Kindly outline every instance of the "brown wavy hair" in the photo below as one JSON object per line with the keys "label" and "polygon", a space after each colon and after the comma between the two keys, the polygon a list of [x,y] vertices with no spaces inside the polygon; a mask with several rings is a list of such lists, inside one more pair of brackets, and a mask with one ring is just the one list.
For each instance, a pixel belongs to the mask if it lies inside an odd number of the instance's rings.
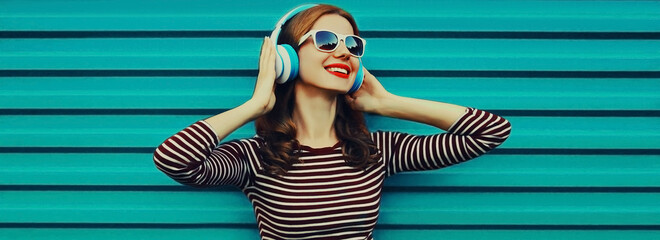
{"label": "brown wavy hair", "polygon": [[[294,163],[299,163],[298,154],[301,146],[296,137],[297,130],[292,118],[295,94],[294,88],[295,82],[299,81],[299,77],[292,81],[278,85],[275,90],[276,102],[273,109],[268,113],[255,120],[256,133],[265,141],[264,146],[260,148],[263,164],[267,172],[274,175],[281,175],[286,173]],[[375,164],[381,156],[377,147],[371,139],[362,112],[353,110],[342,95],[337,97],[337,105],[334,125],[337,137],[341,143],[342,152],[348,165],[358,168],[365,169]],[[297,41],[312,28],[315,23],[321,16],[329,14],[337,14],[347,19],[352,26],[355,35],[359,35],[357,25],[353,17],[347,12],[337,7],[330,5],[320,4],[299,13],[284,24],[278,40],[278,44],[290,44],[297,52],[299,48]]]}

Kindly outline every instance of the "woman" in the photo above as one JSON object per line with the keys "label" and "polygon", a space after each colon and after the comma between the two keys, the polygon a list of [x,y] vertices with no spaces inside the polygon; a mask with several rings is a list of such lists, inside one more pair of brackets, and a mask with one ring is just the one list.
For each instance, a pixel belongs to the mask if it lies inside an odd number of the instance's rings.
{"label": "woman", "polygon": [[[384,179],[399,172],[438,169],[469,160],[483,154],[504,142],[510,133],[510,124],[503,118],[480,110],[450,104],[403,97],[389,93],[372,74],[365,70],[363,84],[355,93],[347,94],[355,81],[364,47],[355,22],[350,14],[334,6],[318,5],[297,14],[284,24],[277,43],[292,45],[300,59],[298,79],[279,85],[275,83],[275,44],[266,37],[262,45],[257,81],[252,98],[238,107],[195,123],[169,138],[156,149],[154,159],[156,167],[181,184],[199,187],[218,185],[233,185],[242,190],[252,203],[262,239],[372,239],[372,233],[377,220],[381,194]],[[396,132],[368,132],[361,112],[365,112],[430,124],[449,132],[428,136],[418,136]],[[218,144],[227,135],[251,120],[256,120],[257,136]],[[330,36],[337,36],[334,46],[318,32]]]}

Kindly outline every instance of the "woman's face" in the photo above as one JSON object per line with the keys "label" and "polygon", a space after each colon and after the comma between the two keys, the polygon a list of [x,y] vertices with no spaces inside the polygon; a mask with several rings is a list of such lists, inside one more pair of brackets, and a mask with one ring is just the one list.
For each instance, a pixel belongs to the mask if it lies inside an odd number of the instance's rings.
{"label": "woman's face", "polygon": [[[352,87],[359,64],[359,60],[351,55],[342,40],[334,52],[322,52],[315,48],[312,37],[309,37],[300,47],[298,53],[300,62],[299,74],[303,84],[341,94],[345,93]],[[339,34],[350,35],[354,34],[353,29],[349,21],[340,15],[334,14],[328,14],[320,17],[313,26],[311,30],[320,29],[329,30]],[[328,68],[333,64],[341,64],[336,66],[342,66],[348,69],[348,78],[341,74],[332,73],[335,68]]]}

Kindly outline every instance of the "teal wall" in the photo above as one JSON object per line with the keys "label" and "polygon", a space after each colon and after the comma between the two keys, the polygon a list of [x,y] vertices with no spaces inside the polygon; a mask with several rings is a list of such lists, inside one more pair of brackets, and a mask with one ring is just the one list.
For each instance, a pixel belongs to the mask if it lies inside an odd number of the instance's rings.
{"label": "teal wall", "polygon": [[[387,181],[375,239],[660,239],[660,1],[407,1],[335,1],[354,15],[368,44],[364,63],[393,94],[448,102],[487,110],[505,117],[513,124],[512,135],[501,147],[478,159],[437,171],[401,174]],[[230,188],[200,191],[179,185],[154,168],[151,153],[163,140],[192,123],[238,105],[250,97],[255,77],[261,38],[269,33],[276,20],[299,1],[189,1],[156,0],[84,1],[71,0],[31,1],[0,1],[0,239],[258,239],[258,232],[248,200],[239,192]],[[427,134],[439,131],[429,126],[368,115],[369,128]],[[253,136],[253,124],[245,125],[228,138]]]}

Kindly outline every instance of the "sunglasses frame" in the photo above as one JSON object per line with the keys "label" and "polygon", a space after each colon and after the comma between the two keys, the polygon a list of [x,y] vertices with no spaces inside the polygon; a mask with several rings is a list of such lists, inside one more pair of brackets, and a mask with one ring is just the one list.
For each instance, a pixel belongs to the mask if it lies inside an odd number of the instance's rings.
{"label": "sunglasses frame", "polygon": [[[354,37],[362,41],[362,55],[358,56],[349,51],[349,52],[352,56],[360,58],[364,55],[366,46],[366,40],[356,35],[345,35],[333,32],[334,31],[323,29],[319,29],[315,30],[312,30],[302,36],[298,44],[299,47],[301,45],[311,36],[313,40],[315,48],[320,51],[325,52],[332,52],[336,51],[339,46],[339,42],[343,41],[345,46],[346,46],[346,38],[349,37]],[[334,49],[330,50],[324,50],[319,48],[317,44],[316,35],[317,32],[320,32],[323,31],[331,33],[337,36],[338,42]]]}

